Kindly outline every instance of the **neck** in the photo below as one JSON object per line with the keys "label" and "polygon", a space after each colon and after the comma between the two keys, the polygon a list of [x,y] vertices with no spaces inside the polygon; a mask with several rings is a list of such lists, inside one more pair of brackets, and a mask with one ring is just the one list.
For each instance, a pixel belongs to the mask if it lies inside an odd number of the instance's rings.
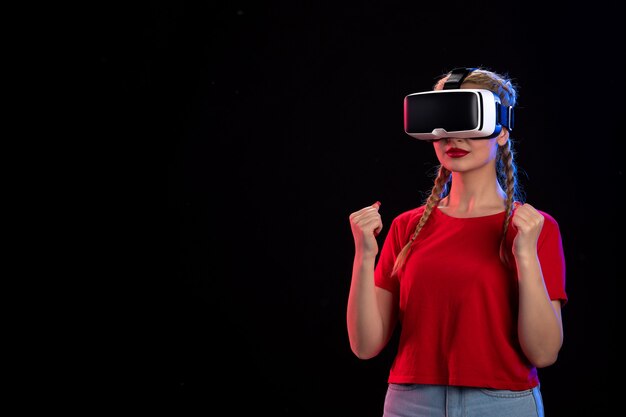
{"label": "neck", "polygon": [[506,194],[500,186],[497,180],[495,170],[481,170],[483,171],[459,172],[453,172],[450,192],[448,196],[442,200],[440,205],[450,211],[467,214],[485,211],[496,211],[503,210],[505,206]]}

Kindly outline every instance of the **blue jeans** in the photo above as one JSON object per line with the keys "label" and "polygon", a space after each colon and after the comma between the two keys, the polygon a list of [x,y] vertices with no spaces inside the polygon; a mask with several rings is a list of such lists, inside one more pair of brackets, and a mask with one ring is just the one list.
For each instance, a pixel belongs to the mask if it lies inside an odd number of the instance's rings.
{"label": "blue jeans", "polygon": [[532,389],[517,391],[488,389],[483,388],[412,384],[388,384],[385,400],[383,417],[544,417],[543,403],[539,385]]}

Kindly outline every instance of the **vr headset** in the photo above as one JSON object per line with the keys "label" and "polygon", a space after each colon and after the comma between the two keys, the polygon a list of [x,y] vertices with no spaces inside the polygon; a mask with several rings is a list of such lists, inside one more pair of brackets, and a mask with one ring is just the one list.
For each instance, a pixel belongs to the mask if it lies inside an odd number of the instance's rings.
{"label": "vr headset", "polygon": [[475,68],[454,68],[441,90],[422,92],[407,95],[404,99],[404,129],[407,134],[417,139],[432,141],[450,137],[476,139],[487,139],[496,137],[505,126],[509,131],[513,131],[514,111],[513,106],[506,106],[502,105],[499,97],[488,89],[460,89],[462,82]]}

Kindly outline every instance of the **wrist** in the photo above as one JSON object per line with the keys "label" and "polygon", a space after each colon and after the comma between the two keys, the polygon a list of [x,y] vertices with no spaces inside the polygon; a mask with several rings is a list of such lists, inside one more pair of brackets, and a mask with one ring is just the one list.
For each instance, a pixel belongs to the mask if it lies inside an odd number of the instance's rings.
{"label": "wrist", "polygon": [[516,255],[515,257],[516,263],[520,266],[530,266],[534,264],[534,263],[538,263],[538,259],[537,255]]}
{"label": "wrist", "polygon": [[376,257],[376,253],[361,252],[357,252],[355,253],[354,262],[363,265],[371,264],[373,266],[375,263]]}

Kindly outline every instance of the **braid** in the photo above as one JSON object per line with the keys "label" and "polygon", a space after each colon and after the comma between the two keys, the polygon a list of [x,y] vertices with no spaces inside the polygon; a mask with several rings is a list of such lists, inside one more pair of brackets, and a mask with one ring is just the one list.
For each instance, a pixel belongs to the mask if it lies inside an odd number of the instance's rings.
{"label": "braid", "polygon": [[477,69],[469,74],[464,81],[475,83],[484,86],[496,94],[500,99],[502,104],[506,106],[515,106],[516,102],[517,92],[512,82],[501,75],[480,69]]}
{"label": "braid", "polygon": [[506,234],[510,220],[510,216],[512,212],[516,186],[517,181],[515,171],[515,167],[513,164],[513,156],[510,147],[510,141],[507,141],[505,145],[501,147],[501,160],[504,167],[505,182],[506,198],[506,214],[503,229],[503,235]]}
{"label": "braid", "polygon": [[504,246],[507,232],[514,207],[515,199],[518,195],[517,172],[516,166],[514,162],[513,152],[511,148],[511,140],[508,140],[505,145],[498,148],[500,159],[499,157],[498,166],[501,167],[498,171],[504,183],[503,187],[506,191],[505,220],[503,226],[500,248],[500,257],[503,262],[507,264],[511,264],[509,258],[504,250]]}
{"label": "braid", "polygon": [[431,192],[426,201],[424,211],[408,243],[403,248],[397,256],[392,272],[392,276],[396,274],[398,270],[402,268],[405,263],[412,244],[415,240],[428,219],[434,208],[442,198],[452,173],[442,165],[440,167]]}

